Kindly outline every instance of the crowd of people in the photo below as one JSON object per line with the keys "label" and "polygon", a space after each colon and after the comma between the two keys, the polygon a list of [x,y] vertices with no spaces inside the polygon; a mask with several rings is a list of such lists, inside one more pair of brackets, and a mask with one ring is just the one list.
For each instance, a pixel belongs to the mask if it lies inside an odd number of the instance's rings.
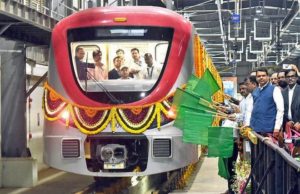
{"label": "crowd of people", "polygon": [[134,79],[139,79],[137,80],[146,79],[150,80],[153,79],[158,79],[162,68],[161,65],[155,62],[151,53],[146,53],[142,57],[138,48],[132,48],[131,51],[132,60],[129,62],[126,61],[125,56],[125,52],[123,49],[119,49],[116,51],[116,55],[113,59],[113,63],[114,67],[109,71],[107,70],[108,68],[103,64],[102,59],[102,53],[100,49],[94,50],[92,54],[94,63],[88,63],[87,61],[83,61],[85,57],[85,52],[83,47],[77,47],[75,50],[75,60],[76,68],[79,80],[87,80],[92,79],[97,81],[117,79],[123,80]]}
{"label": "crowd of people", "polygon": [[[239,83],[239,89],[242,99],[239,103],[239,109],[227,107],[227,111],[231,113],[227,119],[236,123],[240,127],[236,127],[242,129],[249,126],[257,133],[263,136],[268,136],[272,135],[274,138],[278,138],[282,131],[284,133],[286,126],[291,127],[300,132],[300,81],[299,76],[300,74],[296,65],[290,64],[287,69],[282,69],[269,75],[268,73],[268,69],[264,68],[259,68],[252,72],[243,82]],[[233,155],[229,160],[228,167],[232,169],[233,163],[237,160],[238,146],[240,139],[236,137]],[[235,172],[233,170],[229,170],[230,176],[228,183],[229,187],[227,193],[234,193],[229,185],[233,185]]]}

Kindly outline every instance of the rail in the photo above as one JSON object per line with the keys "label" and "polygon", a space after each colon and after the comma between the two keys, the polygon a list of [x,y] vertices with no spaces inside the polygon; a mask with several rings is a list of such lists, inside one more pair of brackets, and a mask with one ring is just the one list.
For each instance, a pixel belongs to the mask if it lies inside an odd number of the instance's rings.
{"label": "rail", "polygon": [[251,165],[252,167],[249,178],[247,179],[246,186],[251,179],[251,193],[255,194],[268,193],[276,194],[289,193],[300,193],[300,162],[297,161],[282,148],[281,148],[276,144],[274,144],[270,138],[266,138],[256,133],[255,134],[258,138],[258,144],[251,144]]}

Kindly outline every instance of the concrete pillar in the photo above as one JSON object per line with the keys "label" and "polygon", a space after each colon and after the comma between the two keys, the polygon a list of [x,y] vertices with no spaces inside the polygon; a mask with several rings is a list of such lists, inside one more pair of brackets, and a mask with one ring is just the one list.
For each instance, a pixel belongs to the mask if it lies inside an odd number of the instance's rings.
{"label": "concrete pillar", "polygon": [[26,106],[26,68],[24,44],[22,42],[7,40],[3,38],[0,38],[0,53],[1,59],[0,63],[1,71],[1,137],[0,173],[0,187],[31,187],[37,184],[37,161],[28,156],[26,133],[27,135],[25,114]]}
{"label": "concrete pillar", "polygon": [[1,145],[1,149],[2,157],[21,157],[22,153],[26,152],[26,124],[25,115],[26,101],[25,97],[26,89],[26,82],[25,59],[24,44],[14,41],[9,41],[5,39],[1,38],[0,41],[1,67],[1,134],[2,138]]}

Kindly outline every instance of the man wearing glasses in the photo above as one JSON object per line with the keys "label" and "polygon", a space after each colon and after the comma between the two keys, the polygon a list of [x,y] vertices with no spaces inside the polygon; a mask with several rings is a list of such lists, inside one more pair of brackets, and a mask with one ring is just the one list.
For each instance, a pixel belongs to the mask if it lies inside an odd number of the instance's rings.
{"label": "man wearing glasses", "polygon": [[284,123],[288,122],[290,126],[294,126],[294,128],[298,131],[300,131],[300,85],[296,84],[298,77],[297,72],[293,69],[291,69],[286,72],[286,78],[288,85],[289,86],[282,91],[282,92],[284,100]]}

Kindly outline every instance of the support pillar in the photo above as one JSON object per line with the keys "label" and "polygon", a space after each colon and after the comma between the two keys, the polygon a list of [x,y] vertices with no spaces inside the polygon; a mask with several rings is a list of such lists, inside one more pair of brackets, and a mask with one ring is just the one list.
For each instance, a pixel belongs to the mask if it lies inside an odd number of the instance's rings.
{"label": "support pillar", "polygon": [[29,157],[27,148],[26,127],[26,120],[25,116],[26,106],[26,60],[24,43],[0,38],[0,55],[1,59],[0,63],[1,71],[1,132],[1,136],[0,174],[0,179],[1,187],[30,187],[37,184],[37,161]]}

